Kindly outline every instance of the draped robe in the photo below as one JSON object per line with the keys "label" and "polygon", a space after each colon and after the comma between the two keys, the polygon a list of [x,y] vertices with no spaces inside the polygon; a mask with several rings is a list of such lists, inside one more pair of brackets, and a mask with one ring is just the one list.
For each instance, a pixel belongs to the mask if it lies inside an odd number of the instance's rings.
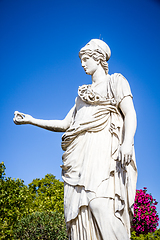
{"label": "draped robe", "polygon": [[[100,231],[92,212],[89,207],[89,203],[96,198],[107,198],[113,201],[113,214],[122,224],[128,235],[128,240],[130,235],[130,224],[133,213],[133,207],[136,187],[137,171],[135,160],[134,147],[133,143],[133,154],[131,163],[127,166],[118,161],[118,154],[121,143],[122,145],[124,134],[124,117],[119,107],[122,100],[126,97],[132,97],[131,91],[127,80],[120,74],[116,73],[112,75],[108,75],[106,80],[100,82],[100,89],[104,89],[98,92],[98,85],[95,89],[90,85],[84,85],[78,88],[78,96],[75,102],[75,107],[70,126],[62,137],[62,149],[65,151],[63,155],[62,176],[64,183],[64,201],[65,217],[69,239],[92,240],[110,239],[103,237]],[[110,236],[111,239],[122,239],[121,235],[117,232],[117,236]]]}

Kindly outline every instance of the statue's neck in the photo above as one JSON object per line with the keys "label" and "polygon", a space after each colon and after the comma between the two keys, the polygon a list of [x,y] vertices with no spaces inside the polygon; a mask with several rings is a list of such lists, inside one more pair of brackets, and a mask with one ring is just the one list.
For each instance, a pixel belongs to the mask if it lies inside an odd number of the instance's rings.
{"label": "statue's neck", "polygon": [[99,67],[93,74],[92,77],[92,84],[95,85],[96,85],[107,78],[107,75],[104,69],[100,66]]}

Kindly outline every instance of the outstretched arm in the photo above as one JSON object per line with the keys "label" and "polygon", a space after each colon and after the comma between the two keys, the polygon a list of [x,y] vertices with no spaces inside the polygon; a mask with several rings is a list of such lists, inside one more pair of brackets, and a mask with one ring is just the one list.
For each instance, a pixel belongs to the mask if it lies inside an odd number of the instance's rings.
{"label": "outstretched arm", "polygon": [[60,132],[65,132],[69,127],[72,119],[72,115],[74,111],[75,107],[73,107],[69,112],[66,117],[62,120],[48,120],[36,119],[34,118],[30,115],[18,112],[19,111],[15,111],[14,115],[15,115],[13,120],[15,124],[20,125],[25,124],[29,124],[43,128],[51,131]]}
{"label": "outstretched arm", "polygon": [[124,139],[120,149],[119,155],[119,159],[122,163],[123,164],[129,164],[132,159],[132,155],[133,153],[132,151],[133,147],[132,146],[134,142],[134,137],[136,129],[137,123],[136,114],[133,103],[132,98],[129,96],[128,96],[124,98],[120,104],[120,108],[124,116]]}

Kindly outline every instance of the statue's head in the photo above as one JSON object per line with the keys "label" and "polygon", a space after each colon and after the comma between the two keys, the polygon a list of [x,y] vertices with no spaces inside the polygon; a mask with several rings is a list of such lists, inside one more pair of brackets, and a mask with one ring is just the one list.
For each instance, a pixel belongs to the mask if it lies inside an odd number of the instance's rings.
{"label": "statue's head", "polygon": [[95,61],[99,62],[104,69],[107,75],[108,71],[108,65],[107,61],[108,61],[111,55],[111,51],[108,45],[103,41],[99,39],[93,39],[85,45],[80,51],[79,53],[79,57],[82,58],[83,55],[88,55],[88,56],[93,58]]}

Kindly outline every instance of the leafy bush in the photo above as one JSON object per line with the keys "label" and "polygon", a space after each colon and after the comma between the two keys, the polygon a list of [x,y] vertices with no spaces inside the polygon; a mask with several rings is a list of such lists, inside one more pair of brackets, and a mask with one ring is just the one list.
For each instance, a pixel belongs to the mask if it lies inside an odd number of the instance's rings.
{"label": "leafy bush", "polygon": [[23,181],[19,179],[15,180],[16,179],[6,178],[4,177],[5,173],[5,166],[3,162],[0,165],[0,239],[12,239],[13,228],[18,220],[19,219],[23,216],[29,213],[29,207],[32,201],[32,197],[29,193],[27,186],[25,186]]}
{"label": "leafy bush", "polygon": [[134,206],[134,216],[133,220],[132,227],[136,233],[137,237],[140,234],[146,234],[150,232],[150,233],[155,231],[158,225],[158,219],[159,221],[158,215],[156,209],[157,202],[156,201],[151,195],[152,194],[147,194],[147,188],[142,189],[136,191],[136,194]]}
{"label": "leafy bush", "polygon": [[34,199],[32,203],[32,206],[29,206],[32,208],[33,212],[40,211],[38,212],[47,211],[57,211],[61,213],[64,213],[64,204],[63,206],[64,200],[64,186],[63,182],[59,181],[60,180],[55,179],[55,176],[51,174],[46,174],[45,177],[40,180],[41,179],[34,179],[29,185],[29,190],[32,195]]}
{"label": "leafy bush", "polygon": [[141,235],[137,236],[135,231],[134,230],[131,234],[131,240],[160,240],[160,229],[157,230],[153,233],[143,234],[139,234]]}
{"label": "leafy bush", "polygon": [[24,181],[19,179],[13,179],[5,177],[5,166],[3,162],[0,165],[0,239],[7,240],[13,239],[13,230],[20,219],[32,213],[36,212],[53,211],[57,211],[63,215],[63,183],[58,180],[51,174],[47,174],[44,178],[40,179],[34,179],[28,186],[24,185]]}
{"label": "leafy bush", "polygon": [[66,228],[63,214],[56,212],[36,212],[24,217],[18,221],[18,223],[15,229],[14,230],[14,239],[21,240],[33,239],[32,240],[40,239],[47,240],[45,239],[59,240],[63,240],[67,239]]}
{"label": "leafy bush", "polygon": [[4,179],[5,174],[5,170],[6,168],[3,161],[2,163],[1,161],[0,166],[0,178],[1,180]]}

